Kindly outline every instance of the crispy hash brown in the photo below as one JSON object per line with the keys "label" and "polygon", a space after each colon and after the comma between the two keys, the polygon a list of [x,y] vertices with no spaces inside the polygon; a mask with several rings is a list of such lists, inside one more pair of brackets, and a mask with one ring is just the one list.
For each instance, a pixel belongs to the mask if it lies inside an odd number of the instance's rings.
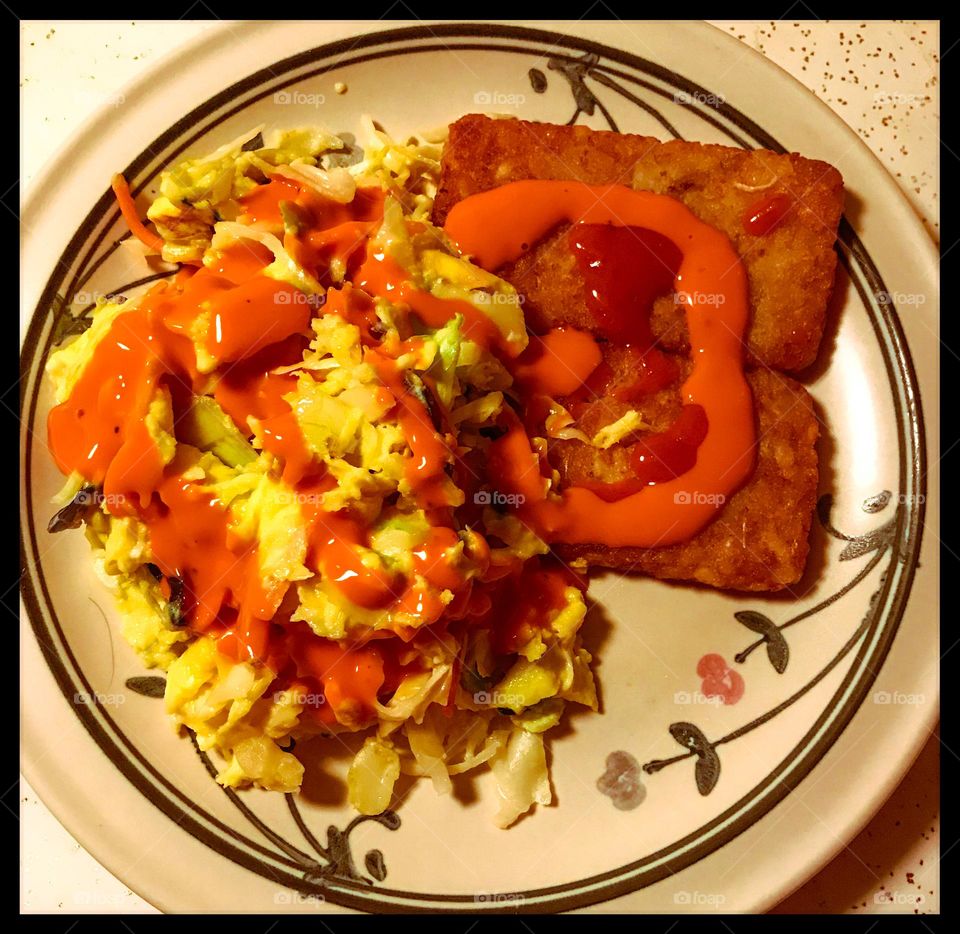
{"label": "crispy hash brown", "polygon": [[[443,153],[441,181],[433,216],[440,225],[458,200],[521,179],[570,179],[592,184],[618,183],[675,197],[703,220],[726,234],[743,260],[749,279],[751,317],[744,354],[748,367],[761,366],[747,374],[754,397],[758,427],[755,473],[725,504],[713,522],[687,542],[664,548],[610,548],[600,545],[555,545],[558,554],[578,564],[640,571],[661,578],[696,581],[720,588],[775,592],[801,579],[809,548],[808,538],[818,482],[817,453],[818,423],[809,393],[794,381],[763,368],[797,371],[811,364],[817,355],[836,263],[833,245],[842,206],[842,178],[832,166],[797,156],[683,142],[662,143],[652,138],[470,115],[453,124]],[[595,331],[595,322],[584,300],[584,283],[562,227],[557,229],[500,273],[524,295],[527,324],[536,334],[564,324]],[[676,418],[681,406],[679,387],[690,365],[680,357],[679,378],[673,385],[639,400],[621,401],[617,382],[630,381],[631,359],[618,348],[604,344],[604,383],[563,401],[587,437],[636,408],[647,430],[662,431]],[[549,457],[564,483],[591,487],[630,482],[630,444],[634,437],[603,450],[578,440],[551,441]],[[683,310],[667,295],[656,300],[650,322],[659,347],[680,354],[689,351]],[[761,238],[746,233],[742,216],[760,197],[787,193],[795,205],[774,230]]]}
{"label": "crispy hash brown", "polygon": [[[816,359],[836,266],[834,243],[842,209],[843,185],[839,172],[828,164],[798,156],[681,141],[661,142],[653,138],[571,127],[468,115],[452,124],[443,155],[441,180],[434,207],[434,221],[442,225],[452,207],[467,196],[522,179],[571,179],[593,184],[621,184],[678,198],[698,217],[727,235],[746,266],[750,289],[751,323],[747,333],[746,362],[794,372],[809,366]],[[561,229],[500,273],[526,297],[525,311],[530,328],[540,332],[560,322],[585,328],[593,325],[583,297],[582,281]],[[655,302],[651,324],[662,348],[683,353],[689,349],[683,312],[668,295]],[[774,231],[759,238],[745,232],[742,217],[758,200],[777,194],[788,195],[795,204]]]}
{"label": "crispy hash brown", "polygon": [[[809,550],[808,540],[818,481],[818,423],[809,394],[798,382],[765,369],[747,373],[756,406],[758,425],[757,467],[751,479],[729,499],[713,522],[687,542],[669,547],[649,549],[612,548],[596,545],[556,545],[555,550],[568,562],[638,571],[665,579],[691,580],[724,589],[774,591],[796,582],[802,575]],[[615,482],[623,477],[627,459],[621,446],[602,451],[577,441],[560,441],[551,447],[551,459],[567,481],[574,483],[591,479]],[[635,406],[656,427],[670,421],[678,405],[666,391],[652,398],[647,408]],[[591,404],[595,411],[611,405],[606,397]],[[605,411],[600,419],[606,424],[610,414]],[[590,423],[592,413],[586,413],[583,421]]]}

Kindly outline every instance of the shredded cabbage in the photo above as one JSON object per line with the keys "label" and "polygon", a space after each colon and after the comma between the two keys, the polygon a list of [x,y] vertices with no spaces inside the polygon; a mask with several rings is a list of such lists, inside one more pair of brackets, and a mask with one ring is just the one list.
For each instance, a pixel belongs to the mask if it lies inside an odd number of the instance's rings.
{"label": "shredded cabbage", "polygon": [[263,271],[266,275],[289,284],[308,294],[323,294],[325,290],[322,285],[293,260],[276,236],[266,231],[259,230],[253,227],[233,222],[221,222],[216,225],[211,245],[214,250],[224,250],[238,241],[248,239],[260,243],[272,252],[276,259]]}
{"label": "shredded cabbage", "polygon": [[552,799],[542,735],[515,727],[505,745],[492,760],[492,768],[496,779],[500,805],[493,820],[499,828],[507,828],[536,804],[549,805]]}
{"label": "shredded cabbage", "polygon": [[[176,425],[170,389],[154,387],[143,422],[169,473],[211,495],[211,508],[224,509],[231,551],[255,548],[260,590],[274,627],[324,647],[318,659],[270,657],[270,664],[234,660],[220,651],[215,637],[172,622],[167,613],[174,583],[154,563],[149,526],[139,518],[96,509],[85,520],[98,574],[115,593],[123,611],[125,636],[149,666],[166,670],[165,710],[176,729],[189,729],[217,766],[217,781],[228,787],[297,791],[304,769],[289,745],[292,740],[370,728],[346,775],[349,802],[362,815],[378,814],[390,807],[399,775],[428,777],[439,794],[450,794],[454,776],[485,766],[492,769],[498,789],[497,826],[507,827],[537,804],[551,803],[544,737],[560,720],[569,702],[597,709],[596,687],[580,633],[588,611],[580,589],[568,587],[560,610],[544,612],[510,651],[503,650],[484,614],[485,589],[548,554],[549,547],[515,510],[490,505],[454,514],[472,489],[469,464],[485,458],[513,401],[511,373],[503,359],[522,352],[528,337],[520,299],[512,285],[464,258],[429,218],[440,175],[441,134],[396,140],[366,116],[361,125],[362,158],[350,165],[343,139],[322,128],[247,132],[203,156],[189,158],[165,172],[148,215],[164,240],[163,259],[216,269],[222,252],[243,241],[258,242],[273,254],[265,274],[311,296],[322,296],[335,268],[314,274],[300,266],[296,238],[305,219],[288,211],[279,223],[241,223],[243,196],[274,178],[287,178],[337,204],[351,203],[359,186],[379,185],[385,193],[383,219],[367,248],[395,260],[414,286],[437,298],[464,301],[493,322],[499,337],[493,350],[466,336],[474,314],[461,308],[441,327],[427,326],[404,303],[381,297],[351,305],[350,284],[315,302],[309,333],[270,375],[290,377],[281,387],[309,461],[305,484],[287,483],[284,459],[270,451],[278,420],[250,413],[217,392],[230,370],[201,344],[213,312],[200,307],[188,334],[197,349],[196,401]],[[362,531],[350,557],[390,581],[402,582],[402,599],[359,606],[324,563],[314,524],[349,519]],[[138,303],[98,302],[87,331],[51,354],[47,367],[57,403],[68,398],[115,319]],[[371,693],[362,703],[351,694],[310,700],[311,684],[336,691],[324,652],[359,645],[392,648],[373,668]],[[432,433],[443,455],[427,506],[415,488],[417,447],[402,422],[400,401],[411,396],[421,403],[419,432]],[[645,426],[633,410],[587,439],[568,411],[553,401],[546,432],[550,438],[577,437],[605,449]],[[69,478],[56,501],[66,505],[87,483],[78,472]],[[380,380],[377,353],[390,357],[398,381]],[[416,600],[436,613],[427,624]]]}

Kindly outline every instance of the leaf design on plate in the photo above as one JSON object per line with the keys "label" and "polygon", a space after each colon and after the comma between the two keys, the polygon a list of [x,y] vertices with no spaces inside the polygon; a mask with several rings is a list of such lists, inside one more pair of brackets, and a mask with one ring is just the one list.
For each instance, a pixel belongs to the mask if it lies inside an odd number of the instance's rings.
{"label": "leaf design on plate", "polygon": [[392,831],[398,830],[401,825],[401,818],[394,810],[387,810],[379,815],[375,815],[371,819]]}
{"label": "leaf design on plate", "polygon": [[591,69],[599,63],[599,57],[594,53],[588,53],[573,62],[555,58],[548,60],[548,68],[560,72],[569,82],[578,110],[590,116],[594,114],[597,103],[597,99],[586,84],[584,79]]}
{"label": "leaf design on plate", "polygon": [[775,623],[763,614],[756,611],[748,610],[734,612],[735,618],[753,632],[766,636],[776,629]]}
{"label": "leaf design on plate", "polygon": [[890,490],[884,490],[879,493],[865,499],[862,504],[863,511],[870,513],[875,513],[883,510],[891,500],[892,494]]}
{"label": "leaf design on plate", "polygon": [[709,795],[717,784],[720,774],[720,760],[715,751],[711,748],[708,755],[698,759],[695,768],[695,779],[699,793],[703,796]]}
{"label": "leaf design on plate", "polygon": [[779,674],[783,674],[788,664],[789,658],[789,646],[778,629],[775,638],[770,639],[767,643],[766,649],[768,658],[776,672]]}
{"label": "leaf design on plate", "polygon": [[870,552],[886,546],[888,537],[886,526],[884,528],[868,533],[861,537],[852,540],[845,546],[840,555],[839,560],[844,561],[851,560],[862,556]]}
{"label": "leaf design on plate", "polygon": [[[859,536],[850,536],[836,529],[830,522],[830,516],[833,500],[831,494],[825,494],[817,501],[817,513],[820,524],[832,536],[847,543],[840,555],[840,561],[852,560],[874,551],[878,551],[891,545],[894,539],[896,515],[879,528]],[[892,501],[892,493],[886,489],[865,499],[861,505],[862,510],[873,515],[881,511]]]}
{"label": "leaf design on plate", "polygon": [[[762,636],[766,646],[767,656],[777,673],[782,674],[786,669],[789,659],[789,647],[778,626],[764,614],[750,610],[743,610],[734,613],[735,618],[750,630]],[[738,654],[737,660],[742,661]]]}
{"label": "leaf design on plate", "polygon": [[146,676],[142,677],[132,677],[126,680],[125,685],[128,689],[144,696],[154,698],[163,698],[165,691],[166,681],[164,678],[156,676]]}
{"label": "leaf design on plate", "polygon": [[83,333],[93,323],[89,313],[94,307],[91,303],[75,311],[67,304],[63,295],[56,293],[51,303],[50,313],[55,323],[52,342],[55,346],[60,343],[67,337]]}
{"label": "leaf design on plate", "polygon": [[77,529],[97,511],[102,501],[102,488],[91,484],[85,484],[68,503],[58,510],[48,523],[47,531],[53,534],[70,529]]}
{"label": "leaf design on plate", "polygon": [[386,878],[387,872],[385,861],[383,854],[379,849],[373,849],[366,854],[365,859],[365,866],[369,874],[377,881],[381,882]]}
{"label": "leaf design on plate", "polygon": [[535,93],[540,94],[544,93],[547,88],[547,79],[543,71],[537,68],[530,68],[528,74],[531,86]]}
{"label": "leaf design on plate", "polygon": [[713,746],[699,728],[689,722],[679,722],[670,725],[669,730],[674,739],[682,746],[695,753],[698,757],[695,769],[695,779],[699,793],[703,796],[710,794],[719,779],[721,767],[720,760]]}

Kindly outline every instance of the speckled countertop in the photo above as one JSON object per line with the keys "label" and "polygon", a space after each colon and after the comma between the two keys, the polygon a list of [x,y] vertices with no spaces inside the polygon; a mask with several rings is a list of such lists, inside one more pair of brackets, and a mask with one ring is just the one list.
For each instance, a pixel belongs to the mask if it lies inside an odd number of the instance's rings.
{"label": "speckled countertop", "polygon": [[[939,241],[939,24],[935,22],[847,21],[770,22],[716,21],[716,25],[767,56],[808,87],[856,131],[895,177],[933,239]],[[223,27],[218,22],[32,22],[21,22],[21,182],[25,191],[41,166],[60,149],[65,139],[105,102],[122,102],[123,87],[160,57],[208,29]],[[819,874],[774,910],[778,912],[939,913],[939,738],[933,736],[901,786],[868,826]],[[154,912],[152,908],[93,860],[53,817],[24,780],[21,786],[21,912]]]}

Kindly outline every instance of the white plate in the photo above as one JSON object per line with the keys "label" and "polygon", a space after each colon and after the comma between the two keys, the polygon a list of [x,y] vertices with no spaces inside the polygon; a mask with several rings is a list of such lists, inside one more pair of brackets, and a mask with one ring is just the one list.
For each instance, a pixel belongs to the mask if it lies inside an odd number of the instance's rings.
{"label": "white plate", "polygon": [[[838,118],[783,72],[733,39],[704,24],[421,25],[382,32],[382,24],[231,24],[163,62],[125,94],[124,108],[103,110],[35,183],[25,211],[23,334],[24,387],[22,523],[25,553],[22,657],[24,770],[41,796],[83,845],[128,885],[165,911],[516,910],[761,911],[817,870],[866,821],[906,770],[937,717],[938,667],[936,531],[924,498],[938,487],[924,450],[937,419],[937,258],[922,227],[882,166]],[[848,188],[840,279],[820,360],[807,379],[823,420],[821,494],[833,496],[832,534],[816,523],[809,573],[791,596],[774,598],[740,596],[610,575],[596,577],[587,640],[598,658],[604,713],[578,716],[551,745],[556,807],[542,808],[505,833],[490,825],[490,782],[464,783],[457,797],[442,799],[420,782],[390,822],[364,821],[340,840],[350,818],[340,780],[347,762],[341,753],[326,764],[330,776],[293,800],[261,793],[227,794],[213,782],[189,741],[171,734],[159,702],[125,685],[147,674],[118,634],[118,616],[93,573],[82,535],[48,536],[49,498],[61,483],[43,444],[49,393],[39,377],[61,306],[132,286],[145,272],[115,241],[124,231],[106,189],[119,168],[137,189],[149,189],[161,168],[181,154],[207,151],[251,126],[321,122],[336,130],[353,130],[360,113],[371,112],[396,135],[449,122],[464,113],[493,110],[561,124],[573,116],[592,127],[797,151],[840,168]],[[608,754],[619,749],[643,764],[684,754],[668,726],[691,724],[719,758],[719,778],[706,781],[714,755],[692,756],[642,774],[643,802],[623,811],[597,788]],[[730,707],[702,703],[696,662],[706,653],[721,654],[746,682],[743,699]],[[733,658],[757,637],[733,614],[751,610],[786,628],[790,664],[779,674],[762,647],[740,663]]]}

